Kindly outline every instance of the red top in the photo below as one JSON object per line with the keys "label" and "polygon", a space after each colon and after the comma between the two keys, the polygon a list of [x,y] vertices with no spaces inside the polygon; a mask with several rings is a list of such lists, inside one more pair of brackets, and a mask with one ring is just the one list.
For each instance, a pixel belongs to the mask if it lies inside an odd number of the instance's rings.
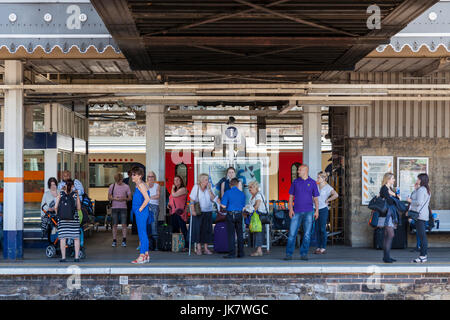
{"label": "red top", "polygon": [[171,215],[174,214],[177,209],[183,209],[183,214],[182,212],[181,217],[186,223],[187,221],[186,202],[187,198],[187,194],[177,197],[173,197],[171,194],[169,198],[170,213]]}

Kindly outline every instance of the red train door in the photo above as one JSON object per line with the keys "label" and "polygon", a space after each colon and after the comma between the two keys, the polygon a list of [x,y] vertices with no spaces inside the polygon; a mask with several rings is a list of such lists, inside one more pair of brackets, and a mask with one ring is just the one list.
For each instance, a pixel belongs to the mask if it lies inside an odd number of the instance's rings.
{"label": "red train door", "polygon": [[292,176],[299,164],[301,164],[303,160],[303,152],[279,152],[279,160],[278,183],[278,196],[279,200],[289,200],[289,189],[293,180],[292,181]]}

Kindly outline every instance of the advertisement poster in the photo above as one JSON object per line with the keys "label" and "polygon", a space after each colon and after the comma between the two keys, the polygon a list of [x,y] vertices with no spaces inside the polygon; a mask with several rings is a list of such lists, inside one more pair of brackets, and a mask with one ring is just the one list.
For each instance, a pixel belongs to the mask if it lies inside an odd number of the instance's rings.
{"label": "advertisement poster", "polygon": [[362,205],[368,205],[370,201],[374,196],[379,195],[379,192],[382,185],[382,180],[385,173],[389,172],[393,172],[393,156],[362,156]]}
{"label": "advertisement poster", "polygon": [[253,157],[249,158],[236,158],[232,161],[227,158],[215,158],[195,158],[195,183],[197,183],[198,175],[202,173],[208,174],[210,178],[210,182],[216,195],[220,195],[221,183],[221,179],[226,176],[226,170],[230,167],[234,167],[236,171],[236,176],[242,183],[244,192],[246,196],[246,203],[248,203],[251,196],[247,185],[252,181],[257,181],[260,186],[260,190],[267,203],[269,191],[268,174],[268,157],[261,157],[257,158]]}
{"label": "advertisement poster", "polygon": [[414,189],[414,186],[418,175],[422,173],[428,173],[428,158],[420,157],[397,157],[397,185],[400,189],[400,195],[402,200],[406,200],[411,194]]}

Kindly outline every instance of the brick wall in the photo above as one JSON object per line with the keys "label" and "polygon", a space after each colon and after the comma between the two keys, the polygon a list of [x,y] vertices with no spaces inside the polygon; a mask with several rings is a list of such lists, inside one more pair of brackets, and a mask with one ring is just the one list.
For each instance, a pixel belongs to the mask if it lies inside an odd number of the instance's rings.
{"label": "brick wall", "polygon": [[[432,192],[431,205],[433,209],[450,209],[450,139],[442,138],[436,139],[424,138],[352,138],[346,140],[346,182],[347,186],[345,198],[347,203],[346,220],[346,234],[347,244],[356,247],[372,247],[373,229],[368,226],[368,222],[370,211],[366,206],[361,206],[361,156],[394,156],[394,172],[396,176],[396,157],[429,157],[429,165],[430,185]],[[450,246],[450,234],[432,234],[429,238],[429,246]],[[415,238],[410,236],[409,246],[415,246]]]}
{"label": "brick wall", "polygon": [[284,300],[293,299],[297,300],[326,299],[346,300],[351,299],[380,300],[387,299],[410,300],[443,299],[450,300],[450,273],[428,274],[387,274],[371,277],[367,274],[322,274],[318,275],[308,274],[276,275],[140,275],[129,276],[129,285],[119,285],[119,276],[81,276],[81,289],[67,290],[67,276],[0,276],[0,299],[33,299],[38,300],[49,299],[64,300],[93,299],[97,300],[108,299],[135,300],[146,299],[157,300],[161,299],[168,300],[201,300],[205,299],[214,300],[227,300],[280,299]]}

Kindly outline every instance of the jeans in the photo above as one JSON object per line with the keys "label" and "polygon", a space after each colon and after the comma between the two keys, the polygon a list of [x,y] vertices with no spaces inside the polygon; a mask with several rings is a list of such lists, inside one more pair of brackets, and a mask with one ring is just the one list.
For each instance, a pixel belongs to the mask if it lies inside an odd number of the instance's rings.
{"label": "jeans", "polygon": [[319,209],[319,217],[317,221],[316,220],[318,231],[318,237],[319,235],[318,244],[318,248],[321,248],[326,249],[327,241],[327,234],[326,227],[328,220],[329,211],[328,207],[324,207],[326,208]]}
{"label": "jeans", "polygon": [[157,230],[159,211],[159,206],[157,205],[149,204],[149,211],[152,211],[153,213],[153,221],[152,223],[148,223],[149,227],[147,230],[148,234],[156,241],[158,238],[158,230]]}
{"label": "jeans", "polygon": [[304,234],[300,251],[300,256],[306,256],[308,252],[311,238],[311,234],[313,221],[314,217],[314,210],[309,212],[299,212],[295,213],[292,219],[290,224],[288,241],[286,249],[286,256],[292,256],[293,252],[294,252],[296,239],[299,227],[303,224],[303,228]]}
{"label": "jeans", "polygon": [[141,213],[137,208],[134,212],[137,226],[137,227],[140,244],[140,253],[143,254],[149,250],[149,241],[147,231],[149,212],[146,207]]}
{"label": "jeans", "polygon": [[418,235],[420,242],[421,246],[420,247],[420,256],[427,256],[428,243],[427,239],[426,230],[426,221],[420,220],[418,219],[416,222],[416,231]]}
{"label": "jeans", "polygon": [[229,253],[230,256],[236,256],[235,238],[235,234],[237,235],[238,247],[238,256],[243,257],[244,255],[243,231],[243,218],[242,213],[234,213],[228,212],[226,216],[227,230],[228,235]]}

